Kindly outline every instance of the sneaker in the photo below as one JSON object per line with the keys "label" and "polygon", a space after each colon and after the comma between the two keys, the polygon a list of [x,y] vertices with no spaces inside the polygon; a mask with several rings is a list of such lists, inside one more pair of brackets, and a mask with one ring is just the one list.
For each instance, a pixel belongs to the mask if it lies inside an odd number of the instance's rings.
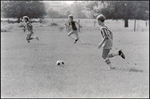
{"label": "sneaker", "polygon": [[39,41],[39,40],[38,36],[34,37]]}
{"label": "sneaker", "polygon": [[121,51],[123,50],[119,50],[118,52],[120,56],[124,59],[125,59],[125,56],[123,52]]}
{"label": "sneaker", "polygon": [[75,44],[78,40],[79,38],[75,40],[74,43]]}
{"label": "sneaker", "polygon": [[115,69],[115,67],[110,67],[110,69]]}
{"label": "sneaker", "polygon": [[27,40],[28,43],[31,43],[29,42],[31,41]]}

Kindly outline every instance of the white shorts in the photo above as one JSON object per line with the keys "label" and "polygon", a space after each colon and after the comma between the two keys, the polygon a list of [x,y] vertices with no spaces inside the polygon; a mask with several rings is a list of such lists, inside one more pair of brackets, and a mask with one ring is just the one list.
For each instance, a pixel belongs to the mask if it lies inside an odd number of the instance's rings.
{"label": "white shorts", "polygon": [[68,37],[69,36],[73,34],[78,34],[78,31],[76,30],[72,30],[72,31],[68,33]]}
{"label": "white shorts", "polygon": [[103,49],[102,56],[105,60],[106,59],[111,49]]}

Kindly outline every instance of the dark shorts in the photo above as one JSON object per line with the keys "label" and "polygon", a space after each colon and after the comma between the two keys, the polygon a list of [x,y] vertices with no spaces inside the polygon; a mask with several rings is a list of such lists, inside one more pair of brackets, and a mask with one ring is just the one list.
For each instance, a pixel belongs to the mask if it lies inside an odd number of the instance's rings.
{"label": "dark shorts", "polygon": [[105,60],[106,59],[111,49],[103,49],[102,56]]}

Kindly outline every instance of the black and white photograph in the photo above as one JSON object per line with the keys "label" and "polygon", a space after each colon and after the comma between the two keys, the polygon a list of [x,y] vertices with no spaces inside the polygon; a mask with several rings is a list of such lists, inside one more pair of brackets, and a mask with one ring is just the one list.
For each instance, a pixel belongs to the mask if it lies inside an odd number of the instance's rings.
{"label": "black and white photograph", "polygon": [[1,0],[1,98],[148,98],[149,96],[149,0],[135,0],[131,1],[117,0],[86,0],[63,1],[53,0]]}

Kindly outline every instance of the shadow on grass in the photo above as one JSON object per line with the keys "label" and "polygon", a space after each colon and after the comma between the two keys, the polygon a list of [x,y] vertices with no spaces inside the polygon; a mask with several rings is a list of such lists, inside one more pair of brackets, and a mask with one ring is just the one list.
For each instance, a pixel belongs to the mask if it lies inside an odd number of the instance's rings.
{"label": "shadow on grass", "polygon": [[143,72],[143,70],[141,70],[134,68],[125,68],[127,69],[123,68],[116,68],[113,70],[117,70],[130,72]]}
{"label": "shadow on grass", "polygon": [[81,42],[82,45],[92,45],[94,44],[84,42],[84,43]]}

